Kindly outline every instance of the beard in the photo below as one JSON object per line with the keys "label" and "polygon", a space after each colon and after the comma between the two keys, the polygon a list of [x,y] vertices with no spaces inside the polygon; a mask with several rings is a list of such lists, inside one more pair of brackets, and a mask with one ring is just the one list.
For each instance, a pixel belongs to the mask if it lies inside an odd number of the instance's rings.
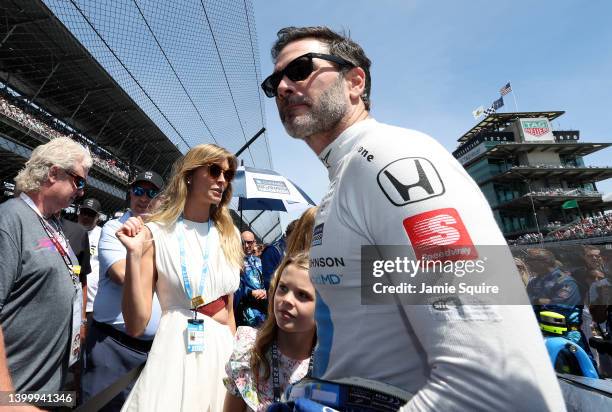
{"label": "beard", "polygon": [[[328,131],[334,128],[344,117],[348,110],[348,104],[345,98],[344,89],[344,79],[342,75],[339,75],[336,81],[326,90],[321,95],[316,103],[309,98],[304,96],[290,96],[279,109],[280,118],[288,134],[292,137],[300,139],[304,139],[312,135]],[[311,109],[305,113],[292,117],[286,114],[284,107],[301,103],[307,104]]]}

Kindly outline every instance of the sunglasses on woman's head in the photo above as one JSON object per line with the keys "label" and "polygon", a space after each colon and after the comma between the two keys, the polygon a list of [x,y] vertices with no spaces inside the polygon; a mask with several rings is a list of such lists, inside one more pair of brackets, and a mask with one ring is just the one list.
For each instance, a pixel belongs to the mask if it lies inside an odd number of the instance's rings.
{"label": "sunglasses on woman's head", "polygon": [[223,172],[224,178],[227,182],[231,182],[235,176],[235,171],[230,169],[224,170],[220,165],[213,163],[208,165],[208,173],[212,178],[217,179]]}
{"label": "sunglasses on woman's head", "polygon": [[72,179],[75,186],[77,190],[81,190],[85,188],[86,184],[86,179],[83,177],[70,170],[64,169],[64,170]]}
{"label": "sunglasses on woman's head", "polygon": [[313,58],[317,58],[333,62],[337,64],[341,67],[354,67],[354,64],[340,57],[327,54],[313,53],[307,53],[296,58],[287,64],[284,69],[274,73],[266,78],[261,85],[262,88],[267,97],[271,98],[277,96],[277,89],[284,75],[293,82],[300,81],[307,79],[314,70]]}
{"label": "sunglasses on woman's head", "polygon": [[140,197],[146,194],[150,199],[154,198],[159,194],[159,190],[155,189],[145,189],[139,186],[135,186],[131,188],[132,192],[135,196]]}

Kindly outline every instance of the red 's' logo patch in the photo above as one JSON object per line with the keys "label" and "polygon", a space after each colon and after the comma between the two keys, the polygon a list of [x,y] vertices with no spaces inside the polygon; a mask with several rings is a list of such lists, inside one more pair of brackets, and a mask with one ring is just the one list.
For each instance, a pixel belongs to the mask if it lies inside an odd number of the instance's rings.
{"label": "red 's' logo patch", "polygon": [[478,254],[468,233],[456,209],[452,208],[445,208],[426,212],[406,218],[403,222],[404,227],[413,246],[417,259],[430,260],[453,260],[471,260],[477,258]]}

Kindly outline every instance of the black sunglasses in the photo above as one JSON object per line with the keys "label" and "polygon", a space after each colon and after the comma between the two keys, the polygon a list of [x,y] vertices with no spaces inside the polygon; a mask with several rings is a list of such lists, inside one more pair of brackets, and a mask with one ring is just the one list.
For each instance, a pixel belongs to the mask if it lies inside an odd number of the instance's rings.
{"label": "black sunglasses", "polygon": [[64,169],[64,170],[68,175],[72,177],[73,182],[77,190],[81,190],[85,188],[86,184],[86,179],[83,177],[70,170]]}
{"label": "black sunglasses", "polygon": [[262,88],[267,97],[271,98],[277,96],[277,90],[281,80],[285,76],[293,82],[300,81],[307,79],[314,70],[313,58],[317,58],[333,62],[337,64],[341,67],[354,67],[354,64],[340,57],[327,54],[313,53],[307,53],[296,58],[287,64],[284,69],[274,73],[266,78],[261,85]]}
{"label": "black sunglasses", "polygon": [[229,169],[225,170],[220,166],[217,164],[213,163],[208,165],[208,173],[212,178],[217,179],[223,172],[224,178],[227,182],[231,182],[235,176],[235,170],[233,170]]}
{"label": "black sunglasses", "polygon": [[145,189],[139,186],[133,186],[131,190],[134,195],[138,197],[140,197],[144,195],[145,194],[151,199],[155,198],[159,193],[159,189]]}

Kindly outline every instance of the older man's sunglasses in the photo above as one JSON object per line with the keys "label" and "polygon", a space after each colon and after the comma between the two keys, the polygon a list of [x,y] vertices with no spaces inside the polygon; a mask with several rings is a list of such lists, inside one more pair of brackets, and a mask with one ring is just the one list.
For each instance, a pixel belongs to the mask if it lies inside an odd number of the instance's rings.
{"label": "older man's sunglasses", "polygon": [[307,79],[314,70],[313,58],[317,58],[333,62],[337,64],[341,67],[354,67],[354,64],[340,57],[328,54],[312,53],[307,53],[296,58],[287,64],[284,69],[274,73],[266,78],[261,85],[262,88],[267,97],[271,98],[277,96],[277,89],[284,75],[293,82],[300,81]]}
{"label": "older man's sunglasses", "polygon": [[82,190],[85,188],[86,184],[86,179],[83,177],[70,170],[64,169],[64,170],[72,179],[75,186],[77,190]]}
{"label": "older man's sunglasses", "polygon": [[235,175],[235,170],[230,169],[224,170],[220,165],[213,163],[208,165],[208,175],[215,179],[219,178],[223,172],[224,178],[227,182],[230,182],[234,179]]}

